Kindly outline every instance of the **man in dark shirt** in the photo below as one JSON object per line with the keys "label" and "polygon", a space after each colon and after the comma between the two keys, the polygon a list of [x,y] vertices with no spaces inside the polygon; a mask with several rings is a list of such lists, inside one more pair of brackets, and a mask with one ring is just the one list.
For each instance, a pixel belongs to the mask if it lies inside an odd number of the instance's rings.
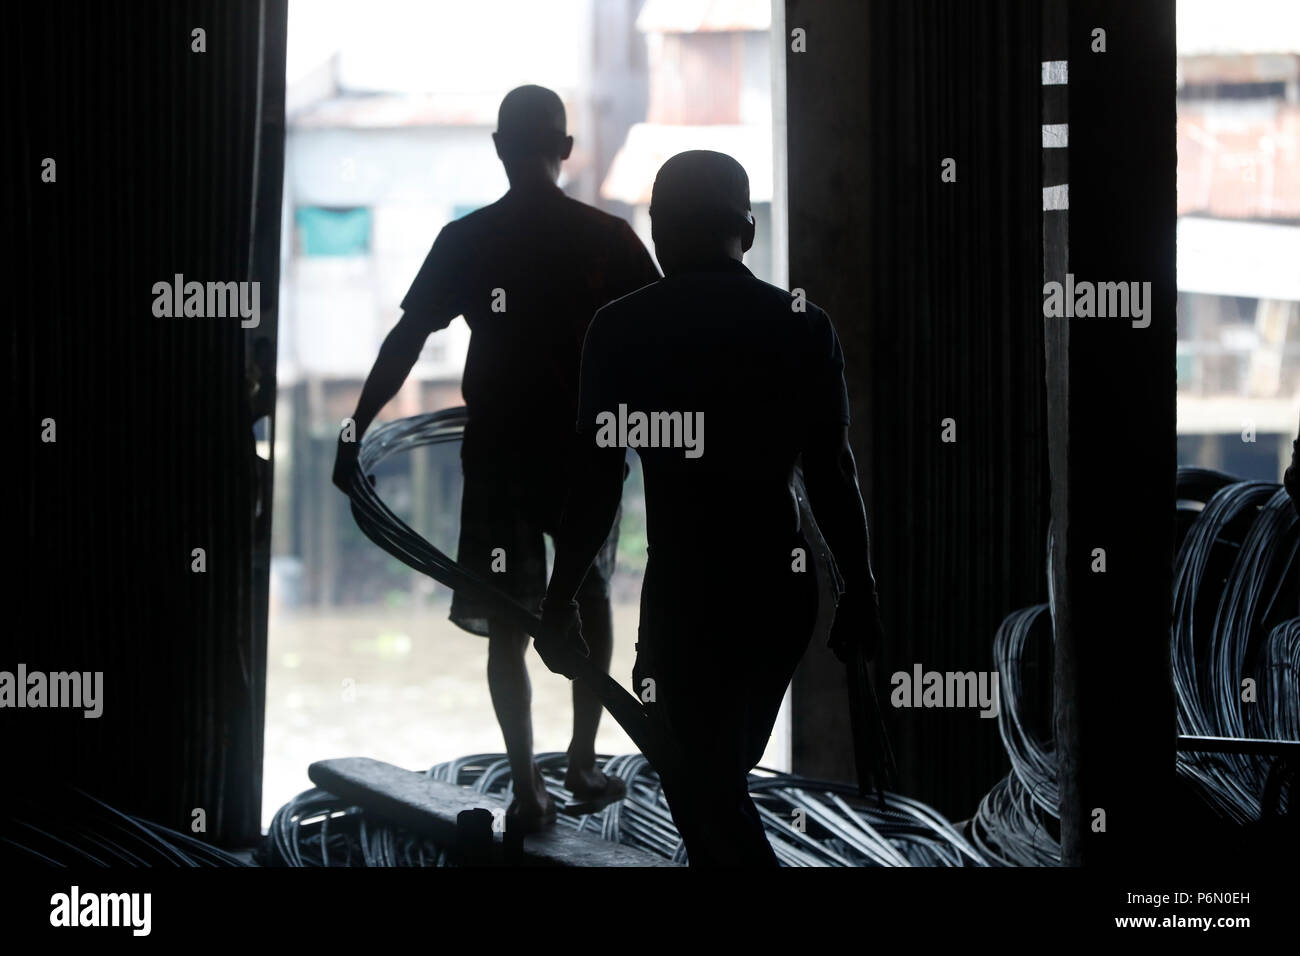
{"label": "man in dark shirt", "polygon": [[[562,102],[552,91],[529,85],[508,93],[501,105],[494,141],[511,187],[500,200],[442,228],[402,304],[403,316],[385,341],[357,405],[351,441],[340,438],[334,481],[346,491],[362,434],[408,375],[428,335],[464,314],[472,333],[461,387],[468,412],[461,453],[464,481],[458,561],[536,611],[547,582],[543,533],[556,533],[573,443],[581,346],[592,315],[601,305],[660,278],[649,254],[626,222],[565,196],[556,182],[572,147]],[[525,664],[528,635],[496,618],[493,609],[456,594],[450,618],[462,628],[489,638],[488,684],[511,764],[515,796],[511,824],[530,831],[555,820],[555,807],[533,759],[530,686]],[[623,795],[622,783],[595,770],[595,737],[602,707],[585,686],[574,684],[574,730],[565,785],[581,800],[599,804]],[[608,588],[617,540],[616,522],[578,591],[593,657],[608,667],[613,645]]]}
{"label": "man in dark shirt", "polygon": [[830,639],[838,656],[873,655],[881,630],[865,515],[847,437],[849,411],[841,348],[828,316],[819,307],[756,279],[741,262],[755,237],[745,172],[730,156],[696,150],[671,158],[658,173],[652,195],[653,238],[665,279],[601,308],[589,327],[582,358],[578,422],[580,464],[563,519],[537,647],[550,668],[571,675],[573,659],[584,652],[585,617],[572,599],[618,511],[625,447],[635,447],[644,469],[649,557],[643,585],[635,687],[675,744],[678,759],[659,773],[691,864],[773,865],[777,863],[746,785],[748,772],[761,759],[786,688],[814,629],[818,589],[792,486],[797,458],[802,458],[808,498],[846,585]]}

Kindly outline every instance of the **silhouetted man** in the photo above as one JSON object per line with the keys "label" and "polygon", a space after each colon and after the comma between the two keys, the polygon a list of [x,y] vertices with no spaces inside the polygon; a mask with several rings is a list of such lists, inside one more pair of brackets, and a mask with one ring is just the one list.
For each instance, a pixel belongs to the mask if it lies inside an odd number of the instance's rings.
{"label": "silhouetted man", "polygon": [[873,655],[881,634],[865,514],[847,439],[849,409],[840,344],[825,311],[755,278],[741,262],[755,235],[745,171],[732,158],[711,151],[675,155],[658,171],[650,210],[656,254],[665,278],[600,310],[590,326],[583,351],[578,422],[580,465],[563,520],[537,648],[551,669],[572,674],[572,659],[581,654],[585,619],[573,597],[618,513],[625,447],[635,447],[644,467],[649,556],[643,584],[635,687],[675,743],[681,761],[660,769],[664,790],[692,864],[773,865],[777,862],[748,791],[747,774],[761,759],[786,688],[814,629],[817,601],[816,580],[791,483],[801,455],[809,500],[847,585],[830,639],[837,656]]}
{"label": "silhouetted man", "polygon": [[[464,314],[472,332],[461,388],[468,412],[461,453],[464,479],[458,561],[536,612],[546,586],[545,532],[554,535],[559,519],[573,442],[581,346],[593,313],[604,304],[659,278],[653,260],[626,222],[567,197],[557,185],[561,164],[572,151],[563,104],[554,92],[534,85],[512,90],[502,101],[494,141],[511,187],[500,200],[442,228],[402,304],[403,316],[386,338],[354,412],[356,442],[340,441],[333,480],[346,491],[361,435],[407,377],[428,335]],[[498,619],[493,609],[456,594],[449,615],[461,628],[488,637],[488,683],[503,734],[515,785],[510,824],[526,831],[554,822],[556,809],[533,759],[530,685],[525,663],[528,635]],[[623,782],[595,770],[595,738],[602,707],[586,687],[574,683],[574,722],[566,784],[579,800],[600,804],[623,796]],[[593,658],[608,668],[613,644],[608,585],[615,561],[616,522],[593,553],[591,572],[574,582]]]}

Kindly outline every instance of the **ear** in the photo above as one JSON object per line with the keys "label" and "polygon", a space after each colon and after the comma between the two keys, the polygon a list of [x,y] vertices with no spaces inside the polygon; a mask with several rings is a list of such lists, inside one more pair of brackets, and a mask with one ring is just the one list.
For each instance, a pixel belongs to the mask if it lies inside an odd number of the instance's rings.
{"label": "ear", "polygon": [[574,143],[574,138],[570,135],[565,137],[562,151],[560,155],[560,160],[568,160],[570,156]]}
{"label": "ear", "polygon": [[742,252],[748,252],[753,245],[755,237],[756,227],[755,220],[752,214],[747,214],[747,220],[742,233]]}
{"label": "ear", "polygon": [[495,152],[498,158],[504,161],[504,158],[502,154],[502,148],[498,133],[495,132],[491,134],[494,145]]}

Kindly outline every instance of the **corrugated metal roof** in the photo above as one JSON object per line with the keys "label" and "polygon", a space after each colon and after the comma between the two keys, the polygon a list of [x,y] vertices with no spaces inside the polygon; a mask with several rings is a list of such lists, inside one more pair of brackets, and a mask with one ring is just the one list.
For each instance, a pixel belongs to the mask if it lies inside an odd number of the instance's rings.
{"label": "corrugated metal roof", "polygon": [[635,23],[640,32],[655,33],[730,32],[741,31],[766,31],[771,26],[771,6],[767,0],[647,0]]}
{"label": "corrugated metal roof", "polygon": [[1180,106],[1178,124],[1178,210],[1180,215],[1199,213],[1221,218],[1300,219],[1300,106],[1279,103],[1256,106],[1232,102],[1204,107]]}
{"label": "corrugated metal roof", "polygon": [[342,95],[318,101],[288,117],[288,125],[298,128],[381,128],[435,126],[488,126],[494,128],[501,96],[495,92],[476,94],[436,94]]}
{"label": "corrugated metal roof", "polygon": [[654,179],[659,169],[667,159],[680,152],[695,149],[710,149],[730,155],[744,167],[749,177],[751,203],[771,202],[773,186],[773,152],[771,128],[766,126],[700,126],[639,123],[631,128],[623,145],[618,151],[600,190],[602,197],[635,205],[649,203]]}
{"label": "corrugated metal roof", "polygon": [[1276,82],[1290,81],[1300,75],[1300,53],[1283,54],[1236,54],[1183,56],[1179,58],[1178,67],[1182,83],[1195,85]]}

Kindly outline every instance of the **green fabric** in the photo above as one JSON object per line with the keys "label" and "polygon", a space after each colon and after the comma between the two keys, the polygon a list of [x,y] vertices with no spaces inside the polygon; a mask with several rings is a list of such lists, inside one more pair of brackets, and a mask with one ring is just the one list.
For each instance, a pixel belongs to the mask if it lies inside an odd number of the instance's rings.
{"label": "green fabric", "polygon": [[338,210],[315,207],[301,207],[295,211],[295,221],[300,239],[302,254],[309,256],[350,256],[363,255],[369,252],[372,218],[372,211],[368,208]]}

